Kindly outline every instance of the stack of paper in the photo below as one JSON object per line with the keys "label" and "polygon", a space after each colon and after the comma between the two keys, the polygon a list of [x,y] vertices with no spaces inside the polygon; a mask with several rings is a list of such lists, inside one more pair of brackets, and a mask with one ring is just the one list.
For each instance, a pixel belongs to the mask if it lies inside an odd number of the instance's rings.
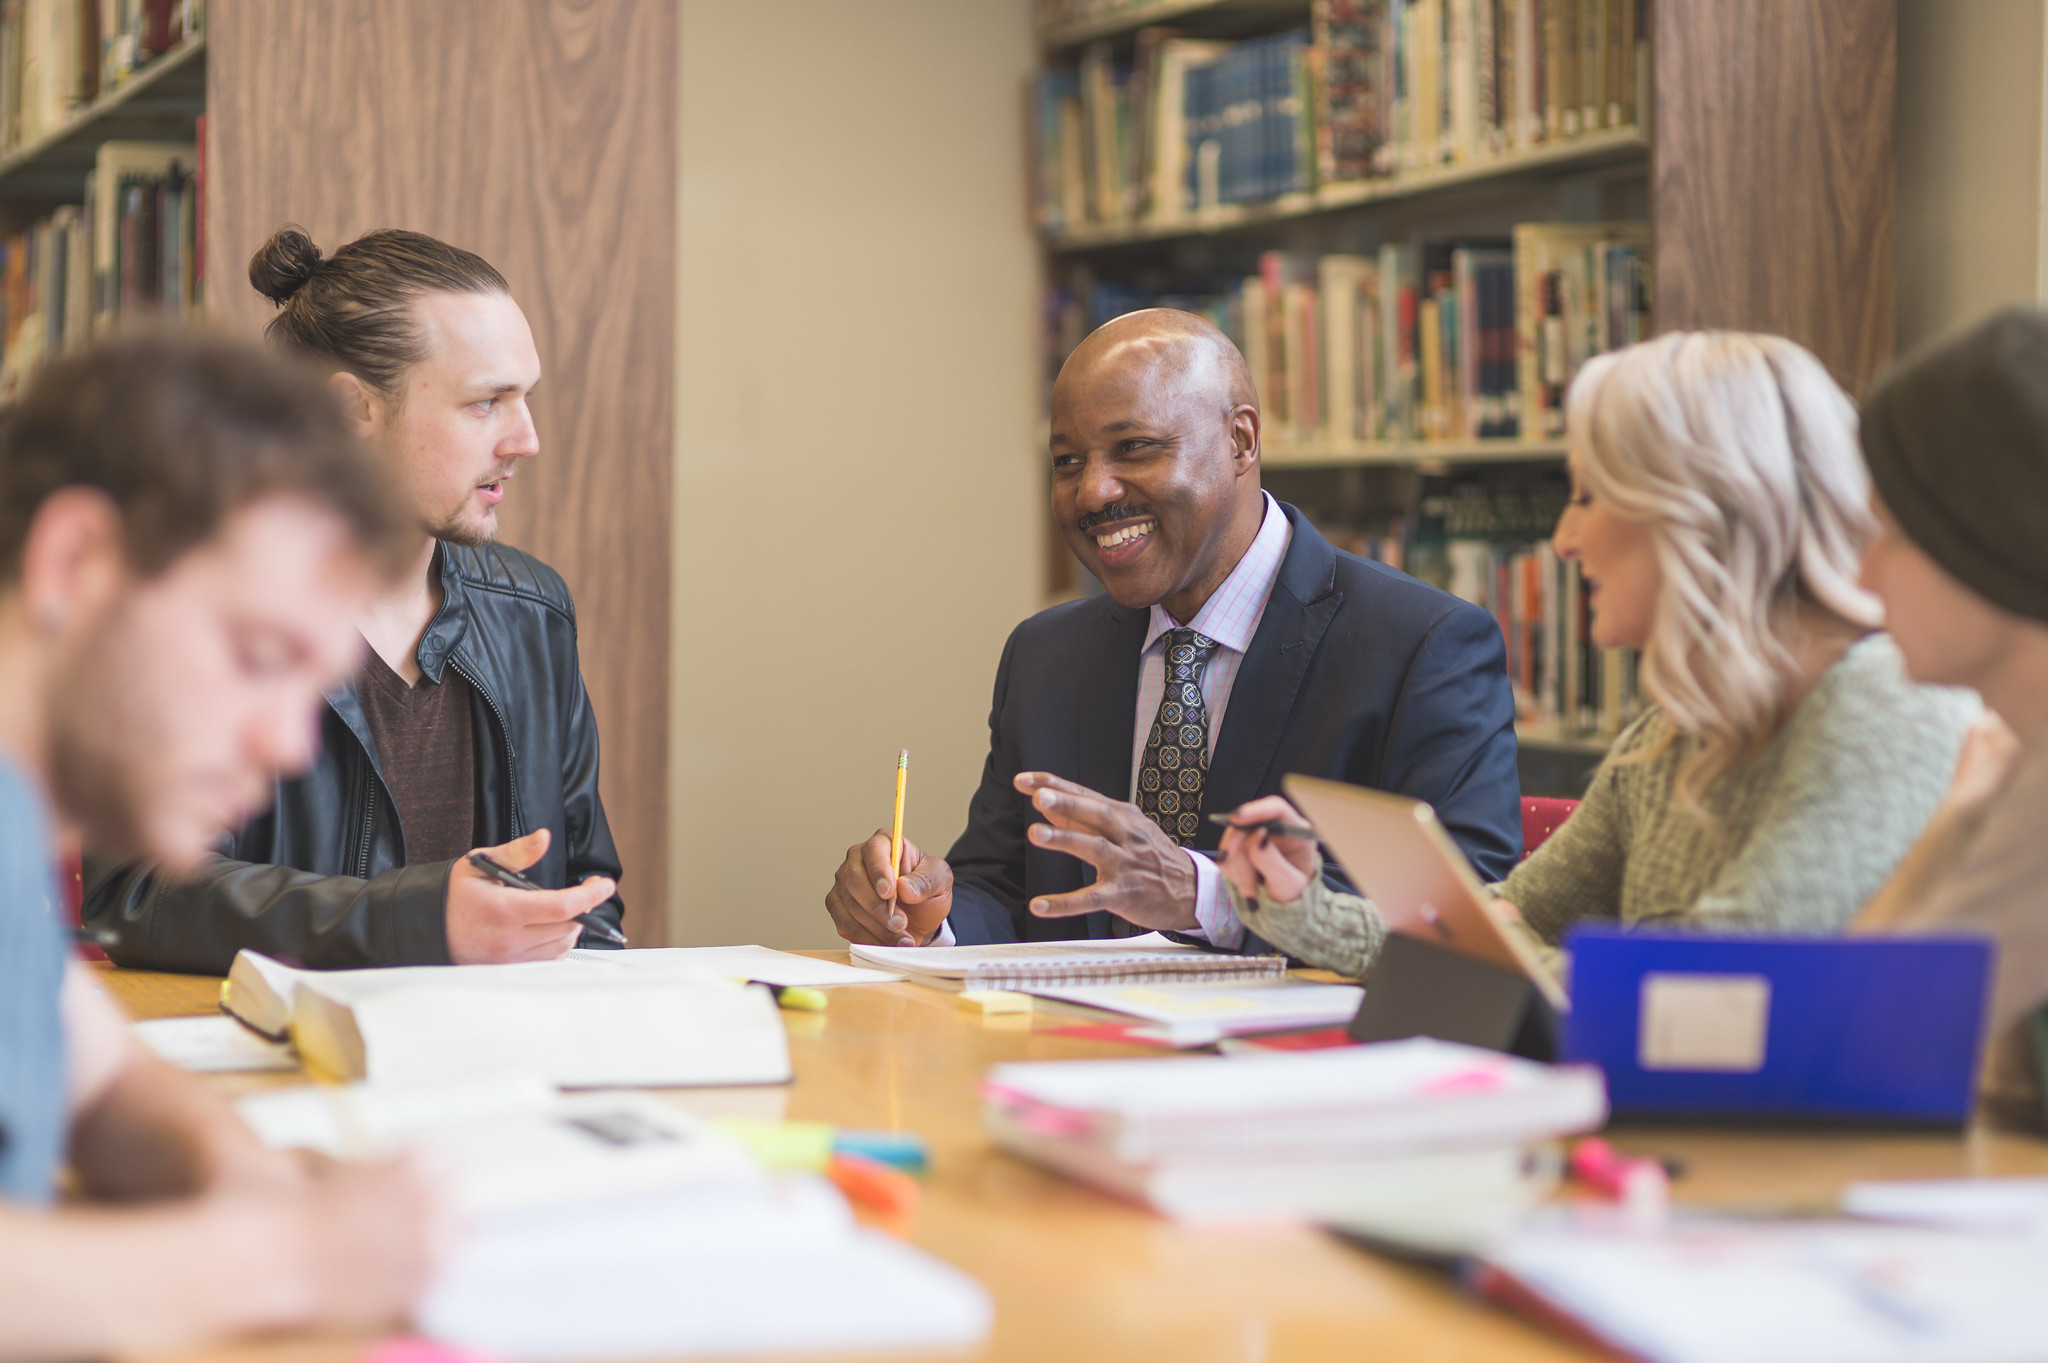
{"label": "stack of paper", "polygon": [[1336,1050],[1239,1058],[1152,1059],[1009,1064],[992,1069],[984,1088],[984,1124],[997,1143],[1012,1153],[1184,1221],[1341,1219],[1463,1199],[1491,1204],[1532,1202],[1553,1175],[1555,1161],[1531,1154],[1541,1142],[1598,1127],[1607,1115],[1603,1082],[1592,1067],[1544,1065],[1427,1038]]}
{"label": "stack of paper", "polygon": [[[451,1345],[507,1360],[599,1359],[822,1350],[901,1350],[971,1345],[986,1335],[993,1317],[988,1295],[974,1280],[906,1245],[858,1228],[839,1194],[822,1180],[772,1178],[738,1142],[682,1109],[646,1094],[556,1094],[536,1081],[501,1080],[425,1086],[357,1085],[268,1092],[242,1100],[239,1111],[268,1143],[367,1159],[406,1149],[421,1157],[461,1214],[459,1239],[414,1317],[420,1332]],[[564,1288],[564,1266],[602,1266],[602,1299]]]}

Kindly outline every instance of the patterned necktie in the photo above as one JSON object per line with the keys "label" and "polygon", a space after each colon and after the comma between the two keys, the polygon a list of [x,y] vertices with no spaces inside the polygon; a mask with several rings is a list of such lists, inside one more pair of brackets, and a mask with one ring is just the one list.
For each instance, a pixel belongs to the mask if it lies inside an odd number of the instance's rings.
{"label": "patterned necktie", "polygon": [[1136,802],[1141,810],[1178,845],[1191,846],[1200,827],[1204,786],[1208,765],[1209,718],[1201,689],[1202,672],[1220,645],[1192,629],[1183,627],[1165,634],[1165,683],[1160,708],[1148,735],[1139,774]]}

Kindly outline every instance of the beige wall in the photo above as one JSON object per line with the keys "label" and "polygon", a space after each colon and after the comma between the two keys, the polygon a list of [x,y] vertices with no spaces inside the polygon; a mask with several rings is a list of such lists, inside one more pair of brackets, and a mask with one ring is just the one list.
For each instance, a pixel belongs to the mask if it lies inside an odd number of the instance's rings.
{"label": "beige wall", "polygon": [[2048,219],[2044,219],[2044,118],[2048,118],[2044,66],[2048,66],[2048,0],[1900,0],[1896,121],[1899,214],[1897,250],[1900,349],[1956,327],[2004,303],[2045,301],[2044,240],[2048,240]]}
{"label": "beige wall", "polygon": [[671,939],[677,945],[736,942],[815,947],[836,941],[821,902],[845,846],[889,820],[896,749],[912,750],[909,829],[942,851],[958,831],[986,748],[986,717],[995,666],[1006,632],[1034,607],[1043,577],[1034,371],[1036,266],[1024,205],[1025,87],[1033,57],[1026,0],[683,0],[682,19],[673,636]]}

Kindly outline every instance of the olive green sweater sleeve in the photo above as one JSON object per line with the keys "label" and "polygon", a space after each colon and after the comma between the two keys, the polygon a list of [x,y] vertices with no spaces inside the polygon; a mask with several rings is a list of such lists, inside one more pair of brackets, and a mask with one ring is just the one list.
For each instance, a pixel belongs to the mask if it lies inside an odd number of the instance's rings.
{"label": "olive green sweater sleeve", "polygon": [[[1574,924],[1590,921],[1688,926],[1734,932],[1838,932],[1892,871],[1932,814],[1947,786],[1964,733],[1980,707],[1970,693],[1911,684],[1889,637],[1876,633],[1851,645],[1764,749],[1718,778],[1704,796],[1705,821],[1678,798],[1675,782],[1693,742],[1668,738],[1664,716],[1653,709],[1620,735],[1578,810],[1494,891],[1517,908],[1544,943],[1559,944]],[[1246,926],[1300,960],[1356,976],[1370,970],[1387,929],[1367,899],[1334,891],[1314,877],[1300,899],[1283,905],[1262,894],[1257,905],[1232,900]]]}
{"label": "olive green sweater sleeve", "polygon": [[1618,920],[1630,837],[1631,807],[1643,782],[1664,779],[1652,767],[1670,765],[1660,756],[1648,757],[1663,740],[1662,714],[1653,711],[1641,717],[1618,737],[1607,759],[1599,767],[1579,808],[1494,891],[1515,906],[1543,942],[1555,944],[1572,924],[1587,919]]}

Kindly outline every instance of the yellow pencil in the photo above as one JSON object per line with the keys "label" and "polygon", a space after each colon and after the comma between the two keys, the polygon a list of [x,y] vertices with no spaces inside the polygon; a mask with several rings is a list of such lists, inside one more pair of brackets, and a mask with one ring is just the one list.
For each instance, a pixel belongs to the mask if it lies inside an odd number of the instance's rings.
{"label": "yellow pencil", "polygon": [[900,874],[903,839],[904,809],[907,778],[908,750],[900,750],[896,771],[896,782],[893,821],[891,839],[891,886]]}

